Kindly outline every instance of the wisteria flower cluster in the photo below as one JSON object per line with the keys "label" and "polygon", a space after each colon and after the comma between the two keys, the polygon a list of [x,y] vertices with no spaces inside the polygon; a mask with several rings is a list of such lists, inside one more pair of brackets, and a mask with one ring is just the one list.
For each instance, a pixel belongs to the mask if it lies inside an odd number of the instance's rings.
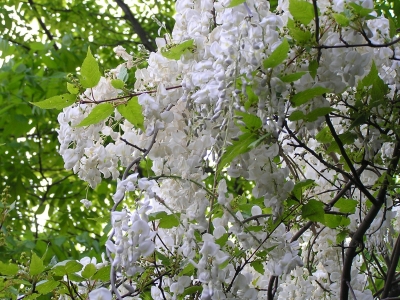
{"label": "wisteria flower cluster", "polygon": [[[175,28],[157,41],[158,51],[149,54],[146,68],[136,69],[134,87],[126,83],[127,73],[135,66],[134,57],[119,45],[113,51],[125,61],[107,74],[91,74],[75,87],[81,91],[58,116],[60,149],[66,169],[71,169],[94,189],[105,177],[118,182],[111,214],[112,230],[106,245],[111,267],[111,291],[119,299],[144,299],[144,294],[156,299],[316,299],[348,299],[350,293],[354,299],[373,299],[373,294],[387,297],[392,282],[381,283],[382,291],[374,285],[380,272],[374,266],[383,260],[369,254],[377,251],[390,261],[390,253],[398,248],[397,198],[395,184],[398,171],[400,138],[398,128],[398,39],[388,19],[375,13],[371,0],[328,1],[280,0],[275,8],[265,0],[177,0],[176,5]],[[104,288],[91,291],[89,299],[112,299]],[[82,68],[88,64],[95,70],[97,64],[89,51]],[[90,209],[90,199],[84,199],[83,204]],[[387,277],[396,273],[388,266]]]}

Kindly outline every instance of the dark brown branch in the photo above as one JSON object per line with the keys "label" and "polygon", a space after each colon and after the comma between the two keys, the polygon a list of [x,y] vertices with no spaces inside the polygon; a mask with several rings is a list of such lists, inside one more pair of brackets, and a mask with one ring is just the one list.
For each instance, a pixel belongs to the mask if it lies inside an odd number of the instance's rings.
{"label": "dark brown branch", "polygon": [[[45,23],[41,20],[41,17],[37,9],[33,0],[28,0],[29,3],[33,11],[35,12],[36,16],[37,19],[40,25],[40,26],[43,30],[50,41],[53,41],[54,39],[53,35],[51,33],[47,28]],[[55,50],[59,50],[58,46],[54,42],[53,46]]]}
{"label": "dark brown branch", "polygon": [[[133,97],[138,96],[144,94],[148,94],[155,93],[158,91],[156,90],[153,90],[149,91],[143,91],[135,93],[129,94],[130,95],[121,96],[114,98],[96,101],[92,101],[82,100],[78,103],[85,104],[89,104],[87,103],[94,104],[98,104],[106,102],[110,102],[119,100]],[[180,85],[177,86],[174,86],[165,88],[165,90],[169,90],[183,87]]]}
{"label": "dark brown branch", "polygon": [[123,11],[125,15],[125,19],[129,21],[131,25],[133,30],[139,37],[146,49],[152,52],[153,52],[157,49],[156,48],[153,43],[151,43],[149,38],[146,32],[143,28],[139,22],[135,17],[129,7],[124,1],[120,0],[114,0]]}
{"label": "dark brown branch", "polygon": [[324,49],[343,48],[351,48],[362,47],[381,48],[388,47],[400,42],[400,38],[398,38],[390,42],[383,44],[373,44],[373,43],[369,41],[365,44],[350,44],[346,43],[343,45],[333,45],[329,46],[325,45],[314,46],[313,48],[318,49]]}
{"label": "dark brown branch", "polygon": [[[342,142],[338,136],[334,128],[332,123],[331,123],[329,115],[326,115],[325,118],[327,124],[333,137],[337,144],[339,148],[341,154],[345,160],[349,167],[352,173],[353,177],[353,180],[355,184],[371,202],[375,205],[377,205],[375,197],[373,197],[365,187],[360,180],[354,167],[353,164],[348,156],[346,151]],[[349,177],[350,181],[352,178]]]}
{"label": "dark brown branch", "polygon": [[394,247],[391,258],[391,262],[389,270],[388,270],[386,279],[383,294],[382,292],[381,298],[385,298],[388,296],[390,291],[393,286],[393,281],[395,277],[396,268],[397,268],[400,255],[400,236],[399,236],[396,241],[395,247]]}
{"label": "dark brown branch", "polygon": [[398,166],[400,157],[400,142],[398,141],[394,149],[393,155],[394,156],[388,168],[387,175],[384,179],[382,183],[381,187],[376,198],[378,204],[374,204],[354,234],[348,248],[347,249],[343,266],[341,282],[341,286],[340,297],[341,300],[347,300],[349,295],[349,287],[347,286],[347,282],[351,282],[351,269],[353,262],[354,257],[357,255],[357,249],[359,245],[362,245],[364,236],[366,232],[378,214],[381,208],[385,201],[386,197],[387,190],[389,186],[389,181],[393,176]]}

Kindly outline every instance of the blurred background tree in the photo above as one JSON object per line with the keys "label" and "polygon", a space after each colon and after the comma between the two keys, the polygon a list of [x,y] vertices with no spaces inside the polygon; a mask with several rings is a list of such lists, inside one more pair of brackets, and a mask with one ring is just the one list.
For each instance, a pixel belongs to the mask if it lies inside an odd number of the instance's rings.
{"label": "blurred background tree", "polygon": [[[55,256],[59,261],[69,258],[79,259],[84,256],[101,257],[106,239],[108,218],[115,184],[105,180],[93,191],[71,171],[65,171],[62,158],[57,154],[57,111],[36,109],[28,102],[37,102],[66,92],[66,75],[77,72],[85,57],[89,46],[103,67],[115,66],[123,62],[114,55],[113,48],[120,45],[134,54],[141,43],[148,51],[155,51],[154,39],[158,36],[159,22],[163,22],[170,33],[173,27],[174,1],[138,0],[101,0],[8,0],[0,4],[0,192],[4,191],[0,205],[0,261],[19,260],[22,252],[34,251],[40,256],[46,255],[46,261]],[[391,17],[396,28],[400,27],[400,2],[396,0],[377,0],[374,5],[381,13]],[[251,186],[246,186],[233,180],[227,185],[230,190],[244,189],[251,190]],[[79,200],[86,198],[93,202],[91,209],[87,211]],[[270,0],[271,6],[276,7],[278,0]],[[133,68],[129,81],[134,83]]]}
{"label": "blurred background tree", "polygon": [[[87,255],[99,258],[104,249],[107,231],[108,214],[115,185],[104,182],[93,191],[71,171],[65,171],[63,161],[57,152],[57,110],[41,110],[28,103],[35,102],[66,92],[66,74],[75,73],[84,60],[89,46],[102,66],[115,66],[123,62],[113,53],[113,48],[121,44],[129,52],[137,52],[140,44],[150,51],[155,51],[155,40],[159,26],[154,17],[165,25],[170,32],[173,27],[174,1],[149,1],[41,0],[7,0],[0,5],[0,169],[1,183],[0,192],[8,188],[0,204],[0,245],[1,261],[18,260],[23,252],[35,251],[41,257],[45,252],[47,261],[55,255],[59,261],[69,258],[78,259]],[[89,198],[94,205],[87,211],[79,200]],[[15,201],[13,209],[6,208]]]}

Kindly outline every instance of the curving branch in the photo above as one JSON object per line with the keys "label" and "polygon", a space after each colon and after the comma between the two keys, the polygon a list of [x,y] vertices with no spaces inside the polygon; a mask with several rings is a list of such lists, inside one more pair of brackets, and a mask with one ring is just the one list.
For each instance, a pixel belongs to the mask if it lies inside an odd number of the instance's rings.
{"label": "curving branch", "polygon": [[377,200],[376,204],[374,203],[372,207],[354,234],[346,252],[343,267],[341,281],[340,297],[339,299],[343,300],[347,300],[349,296],[349,287],[346,283],[351,282],[351,270],[354,258],[357,254],[357,249],[359,245],[362,245],[363,241],[363,237],[378,214],[385,201],[390,179],[392,178],[395,172],[398,167],[400,158],[400,139],[398,136],[398,141],[394,148],[393,156],[394,156],[388,168],[387,175],[384,179],[379,190],[376,200]]}
{"label": "curving branch", "polygon": [[391,257],[389,270],[388,270],[385,283],[383,292],[381,296],[381,298],[385,298],[389,296],[389,293],[393,286],[393,281],[395,278],[396,268],[397,268],[400,256],[400,236],[396,239],[396,243],[392,253],[392,257]]}
{"label": "curving branch", "polygon": [[[54,37],[47,27],[45,23],[43,22],[39,13],[33,0],[28,0],[28,2],[34,12],[39,23],[41,28],[42,28],[49,40],[52,41],[54,40]],[[53,46],[55,50],[59,50],[58,46],[54,42]]]}
{"label": "curving branch", "polygon": [[156,49],[155,45],[151,42],[149,37],[148,36],[148,35],[134,15],[127,4],[124,1],[120,0],[114,0],[123,11],[125,15],[125,19],[129,21],[132,27],[132,29],[139,37],[143,45],[144,45],[146,49],[152,52],[156,51]]}

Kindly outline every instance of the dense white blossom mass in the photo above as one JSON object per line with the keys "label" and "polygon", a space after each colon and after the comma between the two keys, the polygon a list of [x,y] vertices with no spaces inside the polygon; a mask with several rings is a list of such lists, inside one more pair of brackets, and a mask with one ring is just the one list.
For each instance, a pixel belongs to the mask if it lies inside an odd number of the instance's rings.
{"label": "dense white blossom mass", "polygon": [[[64,109],[58,118],[60,150],[66,169],[71,169],[94,189],[105,177],[119,181],[113,201],[122,208],[111,213],[112,234],[106,244],[116,278],[123,281],[131,278],[134,282],[142,272],[151,278],[151,298],[156,299],[181,299],[191,286],[193,292],[200,291],[200,299],[267,299],[267,289],[272,277],[280,277],[274,296],[278,299],[339,299],[342,265],[342,248],[337,246],[336,238],[341,229],[355,232],[369,210],[365,196],[355,192],[347,197],[358,201],[356,212],[348,215],[348,225],[336,228],[315,224],[300,237],[292,238],[305,222],[303,218],[287,215],[288,202],[298,181],[312,180],[313,184],[298,201],[313,200],[328,205],[338,188],[350,181],[344,175],[324,164],[318,155],[328,148],[316,135],[327,128],[323,114],[334,112],[338,117],[330,119],[338,135],[348,132],[351,121],[341,117],[357,102],[356,90],[362,80],[375,68],[383,81],[388,84],[387,97],[391,99],[399,87],[398,61],[392,59],[398,47],[334,47],[352,44],[384,44],[391,40],[388,20],[372,11],[368,16],[341,26],[336,16],[350,11],[349,2],[366,9],[374,8],[371,0],[317,0],[319,15],[317,25],[313,16],[308,23],[299,24],[297,15],[286,0],[280,0],[276,12],[270,11],[270,2],[263,0],[248,0],[230,9],[231,0],[177,0],[175,26],[171,34],[157,40],[158,51],[149,55],[147,68],[136,70],[134,91],[152,91],[139,94],[138,99],[144,118],[144,128],[139,128],[121,116],[118,110],[106,120],[84,127],[76,127],[100,101],[117,98],[124,93],[112,85],[112,79],[119,78],[120,72],[133,67],[133,57],[120,46],[114,50],[125,62],[101,79],[97,86],[89,89],[80,96],[81,103]],[[387,166],[393,154],[393,141],[380,139],[380,131],[361,125],[353,142],[344,146],[350,151],[365,148],[365,161],[378,155],[382,166]],[[368,229],[364,248],[385,247],[387,233],[392,227],[396,211],[382,210]],[[358,300],[373,299],[365,272],[359,271],[364,259],[358,254],[352,266],[350,286]],[[247,212],[238,207],[238,199],[250,199],[249,195],[233,195],[226,180],[240,180],[251,182],[251,206]],[[178,45],[192,39],[194,44],[178,60],[167,58],[162,47]],[[144,155],[152,161],[151,175],[144,177],[131,163]],[[360,177],[364,186],[374,186],[380,175],[367,169]],[[333,151],[324,155],[325,160],[343,171],[343,157]],[[308,115],[321,108],[333,109],[308,120],[288,118],[292,113]],[[140,299],[140,285],[120,285],[119,292],[132,292],[132,299]],[[293,96],[310,90],[319,91],[305,103],[294,103]],[[89,299],[112,299],[102,287],[90,293]],[[275,49],[289,49],[283,61],[274,66]],[[242,142],[246,147],[227,160],[227,153]],[[123,197],[136,198],[135,207],[123,206]],[[133,168],[120,181],[121,167]],[[292,224],[285,226],[283,218],[291,217]],[[393,199],[388,196],[385,207],[391,207]],[[384,112],[384,107],[376,106],[375,112]],[[83,204],[89,209],[90,201],[84,198]],[[287,79],[292,74],[301,74],[292,80]]]}

